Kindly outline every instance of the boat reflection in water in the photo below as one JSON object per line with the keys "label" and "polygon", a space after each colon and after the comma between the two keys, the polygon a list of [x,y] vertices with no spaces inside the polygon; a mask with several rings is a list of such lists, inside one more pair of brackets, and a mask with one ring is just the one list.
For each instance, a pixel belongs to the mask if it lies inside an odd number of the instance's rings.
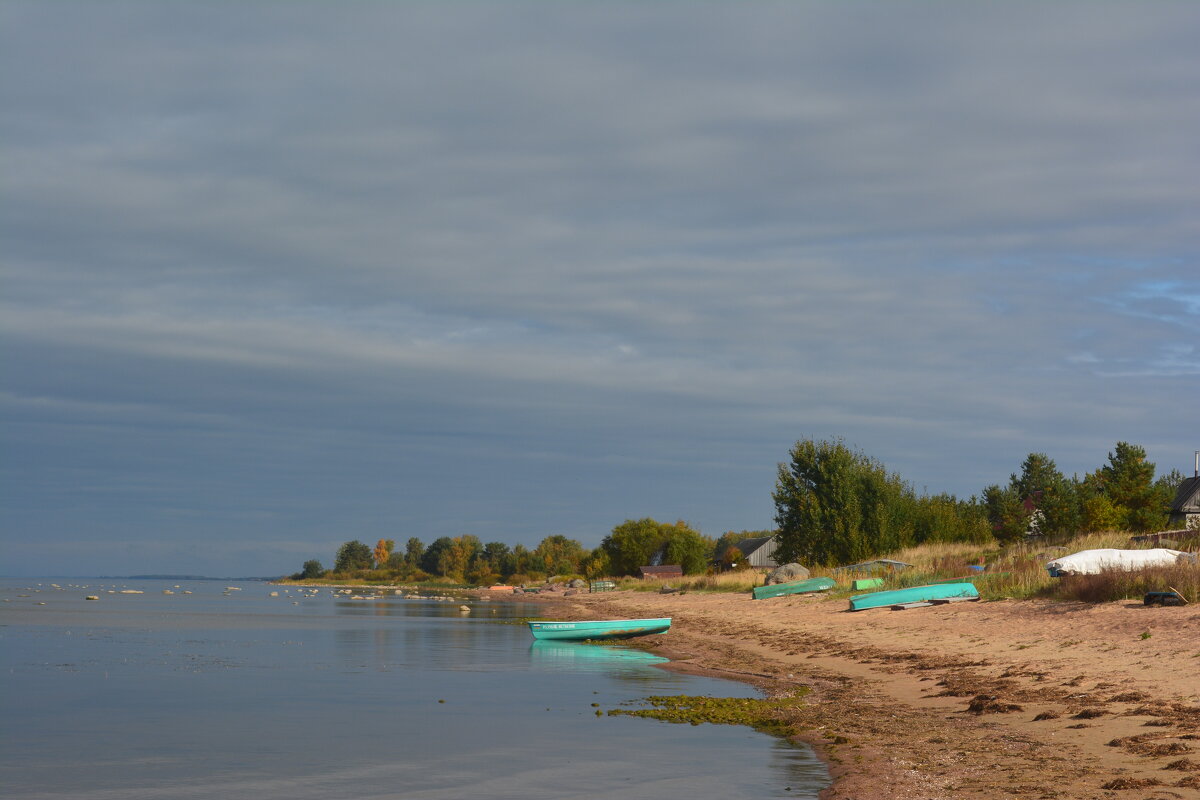
{"label": "boat reflection in water", "polygon": [[535,640],[530,647],[531,661],[538,667],[557,670],[612,672],[616,671],[635,670],[668,662],[669,659],[640,650],[613,646],[548,640]]}

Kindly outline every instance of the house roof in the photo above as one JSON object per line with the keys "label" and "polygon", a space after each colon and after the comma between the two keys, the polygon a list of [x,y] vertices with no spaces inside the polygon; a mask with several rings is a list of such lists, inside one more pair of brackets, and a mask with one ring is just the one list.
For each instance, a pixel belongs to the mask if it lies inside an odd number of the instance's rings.
{"label": "house roof", "polygon": [[773,539],[773,537],[756,537],[754,538],[748,538],[736,543],[735,546],[747,557]]}
{"label": "house roof", "polygon": [[1200,499],[1200,477],[1186,478],[1180,485],[1171,506],[1171,512],[1181,512],[1189,506],[1195,508],[1197,503]]}
{"label": "house roof", "polygon": [[681,574],[682,574],[682,565],[665,565],[663,566],[643,566],[639,568],[643,575]]}

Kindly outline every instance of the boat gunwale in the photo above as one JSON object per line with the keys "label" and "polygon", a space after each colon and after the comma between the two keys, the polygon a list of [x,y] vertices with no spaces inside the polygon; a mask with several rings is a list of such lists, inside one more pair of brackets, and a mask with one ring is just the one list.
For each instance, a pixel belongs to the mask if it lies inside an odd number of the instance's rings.
{"label": "boat gunwale", "polygon": [[572,624],[579,625],[597,623],[611,624],[614,623],[631,623],[672,621],[671,617],[663,618],[618,619],[602,620],[586,620],[582,621],[574,620],[528,620],[527,624],[531,625],[538,624]]}

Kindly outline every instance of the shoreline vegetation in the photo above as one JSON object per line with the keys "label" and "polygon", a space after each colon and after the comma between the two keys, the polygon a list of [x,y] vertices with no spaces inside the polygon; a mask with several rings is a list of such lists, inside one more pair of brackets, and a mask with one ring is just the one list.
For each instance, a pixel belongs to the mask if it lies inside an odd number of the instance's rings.
{"label": "shoreline vegetation", "polygon": [[751,539],[771,540],[776,563],[798,562],[809,568],[853,564],[905,549],[933,545],[978,546],[984,559],[990,551],[1031,539],[1055,542],[1095,531],[1156,532],[1187,525],[1180,503],[1195,490],[1195,479],[1186,479],[1177,469],[1159,476],[1141,447],[1118,441],[1106,464],[1082,477],[1065,477],[1046,454],[1030,453],[1004,487],[996,483],[970,498],[920,492],[880,462],[838,440],[801,440],[789,451],[789,462],[779,464],[774,491],[775,529],[727,531],[714,539],[703,534],[681,519],[669,524],[651,518],[629,519],[615,526],[593,550],[559,533],[547,536],[534,548],[495,541],[484,543],[475,535],[443,536],[428,545],[415,535],[402,544],[381,537],[373,547],[356,539],[341,544],[331,570],[312,558],[291,579],[300,580],[330,579],[371,583],[525,584],[559,576],[595,579],[607,576],[636,576],[643,567],[673,565],[689,577],[745,566]]}

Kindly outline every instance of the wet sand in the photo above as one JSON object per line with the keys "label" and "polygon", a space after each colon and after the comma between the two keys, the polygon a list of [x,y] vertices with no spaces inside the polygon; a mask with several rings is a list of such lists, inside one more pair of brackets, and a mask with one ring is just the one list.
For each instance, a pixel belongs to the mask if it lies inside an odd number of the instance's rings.
{"label": "wet sand", "polygon": [[639,641],[673,660],[672,668],[747,680],[773,694],[810,686],[810,704],[796,712],[796,724],[829,765],[836,782],[821,796],[830,800],[902,800],[1034,798],[1107,798],[1200,800],[1200,605],[1152,609],[1130,601],[1098,605],[1033,601],[973,602],[896,611],[885,609],[848,613],[846,600],[794,597],[755,601],[745,594],[673,594],[624,591],[538,598],[552,602],[556,615],[575,618],[674,617],[671,632]]}

